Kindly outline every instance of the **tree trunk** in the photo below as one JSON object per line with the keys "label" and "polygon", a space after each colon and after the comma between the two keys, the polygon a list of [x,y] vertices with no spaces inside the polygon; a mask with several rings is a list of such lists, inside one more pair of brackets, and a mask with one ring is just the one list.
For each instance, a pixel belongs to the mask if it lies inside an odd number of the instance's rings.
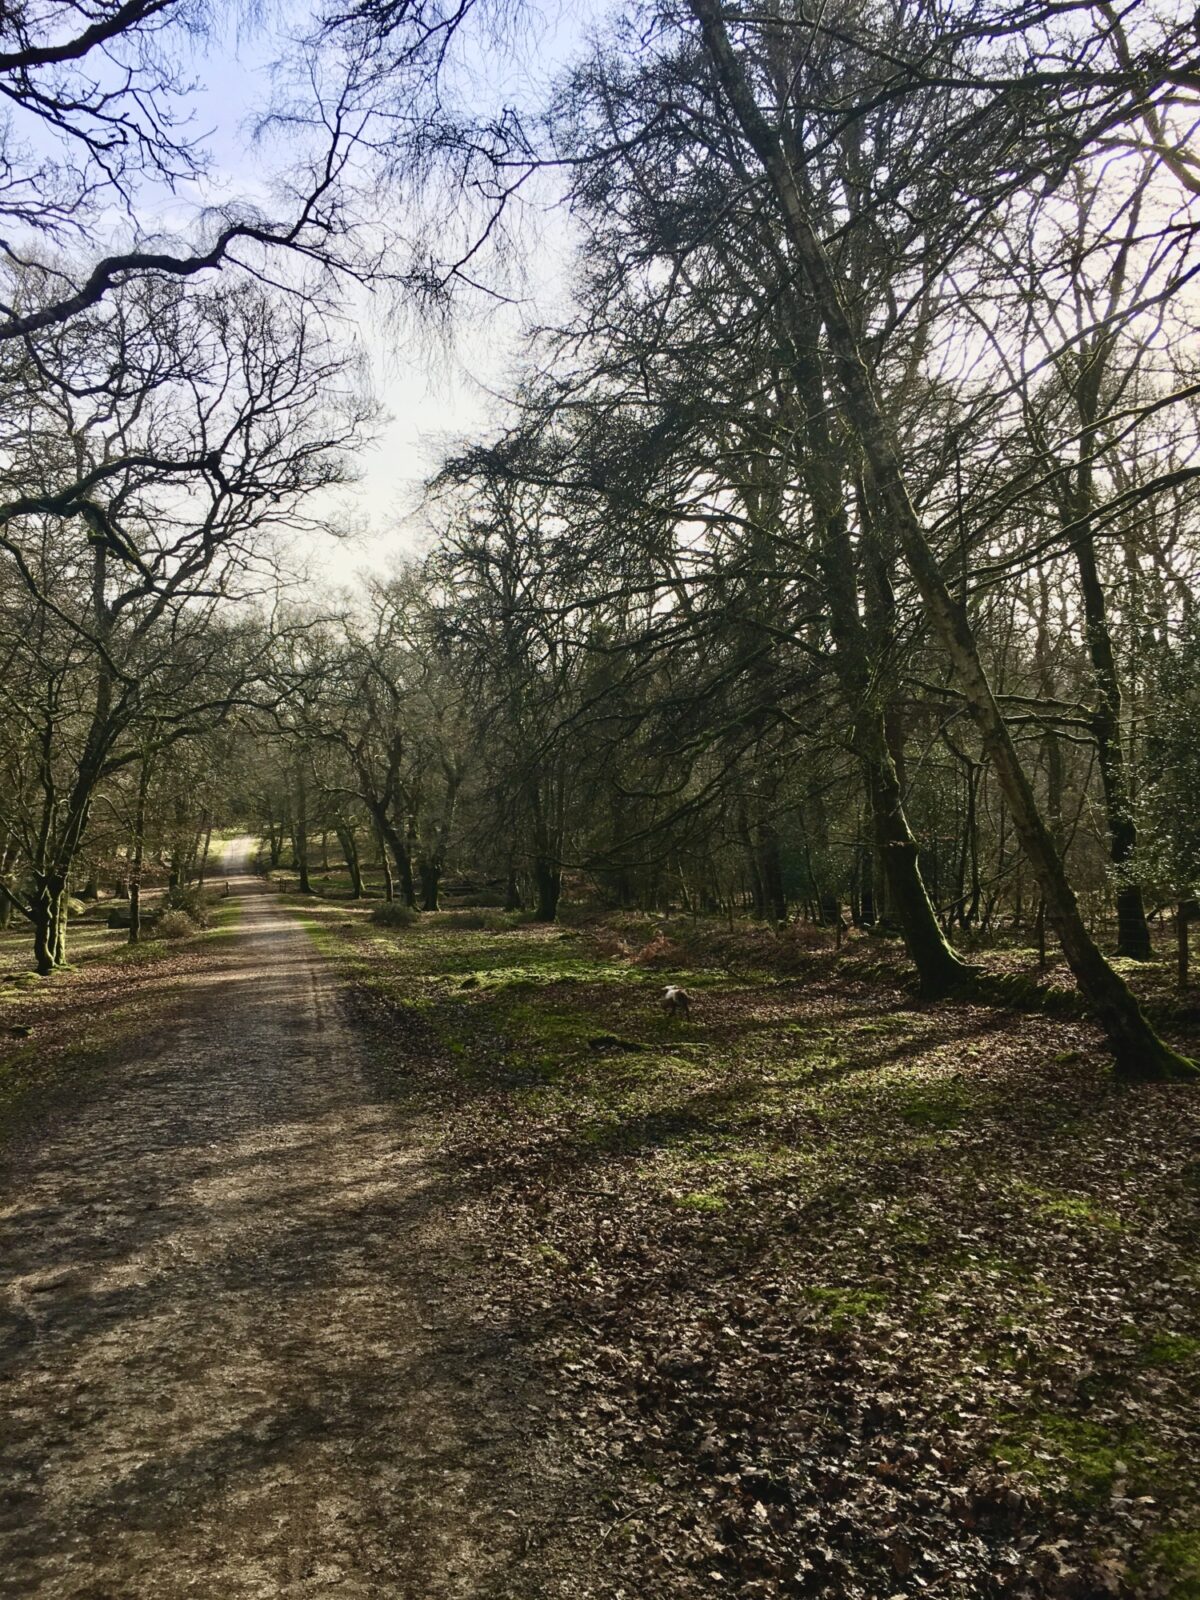
{"label": "tree trunk", "polygon": [[876,851],[886,876],[889,908],[898,922],[909,955],[917,971],[920,991],[927,998],[943,996],[964,983],[974,971],[948,945],[920,874],[918,846],[908,826],[895,769],[885,746],[882,754],[863,762],[864,776],[871,805]]}
{"label": "tree trunk", "polygon": [[206,811],[203,844],[200,854],[197,873],[197,887],[203,890],[211,845],[212,829],[211,817]]}
{"label": "tree trunk", "polygon": [[54,963],[56,967],[65,967],[67,963],[67,932],[69,908],[68,903],[69,895],[65,885],[59,896],[54,929]]}
{"label": "tree trunk", "polygon": [[[974,969],[956,954],[942,931],[921,875],[918,847],[908,825],[894,750],[903,749],[898,727],[893,729],[896,743],[889,742],[887,717],[878,702],[877,674],[872,670],[870,640],[861,617],[855,580],[855,553],[851,543],[845,502],[827,420],[827,402],[817,351],[799,346],[805,353],[794,364],[805,411],[806,467],[810,491],[821,532],[819,557],[830,609],[834,669],[854,717],[853,742],[863,766],[865,788],[870,802],[876,851],[888,912],[899,925],[923,995],[929,999],[947,994],[970,978]],[[871,908],[875,918],[883,911],[877,896]]]}
{"label": "tree trunk", "polygon": [[151,762],[143,757],[140,770],[135,812],[133,846],[129,882],[129,895],[130,917],[128,943],[135,944],[139,943],[141,929],[140,908],[141,885],[144,851],[146,810],[151,771]]}
{"label": "tree trunk", "polygon": [[379,847],[385,901],[389,903],[393,902],[395,897],[394,877],[391,868],[388,851],[383,835],[382,830],[377,827],[377,836]]}
{"label": "tree trunk", "polygon": [[866,927],[873,925],[876,919],[875,871],[877,851],[873,843],[868,839],[866,823],[871,816],[869,789],[866,794],[867,816],[860,819],[858,827],[858,844],[856,852],[859,877],[859,917],[861,926]]}
{"label": "tree trunk", "polygon": [[[380,839],[384,865],[386,898],[391,901],[395,893],[395,880],[399,880],[400,896],[403,903],[415,910],[417,903],[411,858],[404,839],[379,805],[373,805],[372,810],[378,835]],[[388,860],[390,855],[391,867]]]}
{"label": "tree trunk", "polygon": [[404,903],[412,909],[417,908],[417,898],[410,854],[393,830],[396,848],[394,853],[396,866],[399,875],[401,897]]}
{"label": "tree trunk", "polygon": [[1084,518],[1084,531],[1074,539],[1084,604],[1087,644],[1098,699],[1090,719],[1096,744],[1109,838],[1110,855],[1118,882],[1116,898],[1118,954],[1137,960],[1152,960],[1153,953],[1142,890],[1128,875],[1135,853],[1137,840],[1121,736],[1121,695],[1104,599],[1089,523]]}
{"label": "tree trunk", "polygon": [[1195,900],[1180,902],[1177,906],[1176,919],[1177,965],[1177,983],[1180,990],[1186,989],[1189,981],[1189,922],[1196,916],[1198,908]]}
{"label": "tree trunk", "polygon": [[295,863],[299,876],[299,893],[312,894],[309,877],[307,787],[302,758],[297,764],[296,775],[296,806],[293,841]]}
{"label": "tree trunk", "polygon": [[837,365],[843,415],[862,448],[877,493],[923,601],[925,610],[953,665],[987,757],[1006,796],[1023,850],[1039,882],[1051,920],[1078,985],[1110,1041],[1118,1073],[1128,1078],[1151,1079],[1200,1076],[1197,1066],[1165,1045],[1150,1026],[1131,991],[1106,960],[1088,932],[1058,852],[1040,814],[1033,791],[981,661],[966,611],[952,596],[912,503],[898,452],[855,339],[840,289],[808,215],[784,151],[759,109],[726,32],[718,0],[688,0],[701,26],[708,53],[735,115],[773,183],[784,212],[789,239],[829,337]]}
{"label": "tree trunk", "polygon": [[982,766],[955,744],[947,730],[943,728],[942,737],[947,749],[963,769],[965,800],[963,823],[955,867],[955,899],[947,914],[947,928],[956,921],[965,933],[974,925],[979,915],[982,893],[979,860],[978,800]]}
{"label": "tree trunk", "polygon": [[427,912],[437,912],[440,908],[439,900],[441,871],[441,866],[439,862],[427,859],[420,862],[418,869],[421,887],[422,909]]}
{"label": "tree trunk", "polygon": [[552,924],[556,919],[558,906],[561,894],[562,876],[561,871],[554,862],[540,854],[534,861],[534,879],[536,894],[535,921]]}
{"label": "tree trunk", "polygon": [[14,891],[13,876],[15,867],[19,858],[19,847],[14,838],[10,838],[5,848],[0,868],[0,879],[8,892],[0,894],[0,929],[7,929],[11,924],[14,905],[11,895]]}
{"label": "tree trunk", "polygon": [[1094,457],[1100,441],[1096,425],[1106,349],[1111,347],[1108,333],[1080,348],[1075,394],[1080,420],[1079,458],[1062,509],[1075,555],[1083,603],[1085,639],[1097,698],[1090,720],[1097,751],[1109,838],[1110,856],[1118,885],[1116,899],[1119,954],[1136,960],[1150,960],[1153,954],[1141,887],[1129,877],[1137,840],[1121,730],[1122,698],[1103,585],[1100,578],[1093,531],[1094,489]]}
{"label": "tree trunk", "polygon": [[39,894],[34,897],[33,906],[34,957],[37,974],[44,976],[49,975],[54,969],[54,954],[55,940],[51,914],[48,902]]}
{"label": "tree trunk", "polygon": [[358,900],[363,899],[363,885],[360,860],[352,828],[345,822],[340,820],[335,823],[335,831],[351,878],[351,899]]}
{"label": "tree trunk", "polygon": [[772,823],[760,822],[757,829],[757,848],[756,853],[759,876],[763,891],[765,911],[776,926],[786,925],[788,912],[778,832]]}
{"label": "tree trunk", "polygon": [[34,893],[32,899],[32,917],[36,971],[43,976],[49,975],[65,959],[65,934],[61,924],[66,912],[64,880],[58,875],[37,873],[34,877]]}
{"label": "tree trunk", "polygon": [[562,870],[554,842],[561,839],[561,833],[553,831],[548,824],[540,790],[536,782],[531,782],[527,790],[532,821],[534,852],[533,874],[536,899],[535,921],[553,923],[556,919],[562,884]]}
{"label": "tree trunk", "polygon": [[766,920],[767,904],[758,855],[754,843],[744,798],[738,802],[738,826],[752,906],[752,917],[758,921]]}

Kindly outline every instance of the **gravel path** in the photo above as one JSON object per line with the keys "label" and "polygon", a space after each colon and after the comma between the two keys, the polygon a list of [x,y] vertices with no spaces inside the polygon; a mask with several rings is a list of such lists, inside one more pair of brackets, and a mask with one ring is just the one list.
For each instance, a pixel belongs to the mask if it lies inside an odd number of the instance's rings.
{"label": "gravel path", "polygon": [[243,897],[240,929],[197,974],[164,1027],[114,1063],[103,1092],[14,1155],[0,1190],[0,1594],[85,1597],[266,1596],[443,1597],[559,1593],[522,1568],[530,1547],[529,1505],[554,1499],[539,1445],[546,1424],[510,1344],[477,1302],[457,1201],[427,1157],[418,1127],[373,1091],[362,1049],[343,1017],[334,976],[305,933],[247,873],[248,840],[229,853],[231,888]]}

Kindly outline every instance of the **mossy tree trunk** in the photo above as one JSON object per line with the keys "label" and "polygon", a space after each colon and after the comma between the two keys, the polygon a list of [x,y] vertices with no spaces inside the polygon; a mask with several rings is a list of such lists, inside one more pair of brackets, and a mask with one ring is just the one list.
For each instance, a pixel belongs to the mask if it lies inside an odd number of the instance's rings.
{"label": "mossy tree trunk", "polygon": [[422,910],[428,912],[437,912],[440,908],[440,892],[441,870],[437,861],[425,859],[419,863],[418,873],[421,890],[421,898]]}
{"label": "mossy tree trunk", "polygon": [[65,960],[65,937],[66,891],[64,879],[57,873],[34,873],[34,891],[31,902],[35,966],[40,975],[48,975]]}
{"label": "mossy tree trunk", "polygon": [[405,839],[386,815],[379,815],[376,819],[377,828],[385,847],[385,874],[392,891],[387,898],[392,898],[398,885],[401,902],[413,909],[417,909],[417,902],[412,861]]}
{"label": "mossy tree trunk", "polygon": [[972,975],[972,968],[959,957],[945,938],[920,872],[918,845],[908,825],[895,768],[882,740],[874,757],[863,759],[864,778],[870,801],[876,853],[886,875],[888,906],[901,930],[907,952],[914,963],[922,996],[932,998],[947,994],[964,983]]}

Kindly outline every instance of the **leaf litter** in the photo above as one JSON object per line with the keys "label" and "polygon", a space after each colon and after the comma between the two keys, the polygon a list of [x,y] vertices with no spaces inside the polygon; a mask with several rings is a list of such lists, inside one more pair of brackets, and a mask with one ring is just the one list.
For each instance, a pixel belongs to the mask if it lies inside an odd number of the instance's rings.
{"label": "leaf litter", "polygon": [[[1198,1147],[1200,1100],[1185,1087],[1115,1087],[1098,1036],[1087,1023],[963,1003],[917,1004],[893,971],[814,962],[804,976],[735,967],[690,949],[687,967],[647,969],[607,932],[564,939],[555,929],[461,930],[435,916],[395,937],[376,934],[343,908],[317,934],[355,976],[361,1019],[386,1048],[399,1086],[441,1103],[446,1161],[468,1176],[475,1230],[487,1242],[497,1319],[526,1329],[573,1450],[606,1511],[603,1579],[583,1592],[645,1596],[1048,1597],[1176,1597],[1200,1594]],[[676,1024],[656,1007],[666,980],[700,991],[690,1021]],[[622,1039],[638,1050],[596,1051],[595,1037]]]}

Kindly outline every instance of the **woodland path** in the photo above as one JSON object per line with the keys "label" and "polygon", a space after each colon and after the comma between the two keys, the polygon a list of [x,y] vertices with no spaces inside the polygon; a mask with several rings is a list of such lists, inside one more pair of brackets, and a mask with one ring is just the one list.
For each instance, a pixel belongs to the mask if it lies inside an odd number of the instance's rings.
{"label": "woodland path", "polygon": [[104,1597],[388,1596],[396,1600],[560,1593],[556,1580],[529,1571],[531,1505],[554,1514],[545,1418],[510,1338],[477,1300],[460,1202],[428,1156],[417,1117],[374,1090],[367,1053],[344,1017],[335,975],[304,931],[248,872],[249,840],[226,854],[232,891],[243,897],[239,931],[179,997],[164,1025],[116,1060],[100,1093],[9,1155],[0,1197],[0,1596]]}

